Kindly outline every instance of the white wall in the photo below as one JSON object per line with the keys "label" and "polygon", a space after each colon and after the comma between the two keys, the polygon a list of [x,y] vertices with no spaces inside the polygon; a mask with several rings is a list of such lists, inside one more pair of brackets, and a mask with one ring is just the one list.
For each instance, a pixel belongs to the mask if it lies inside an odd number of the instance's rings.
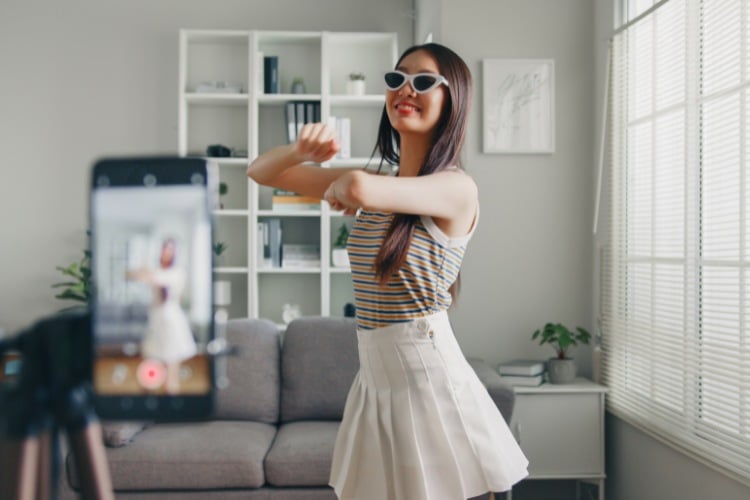
{"label": "white wall", "polygon": [[[750,488],[741,484],[660,442],[612,414],[608,414],[606,421],[607,498],[611,500],[669,500],[673,499],[692,500],[720,499],[725,500],[747,500],[750,496]],[[607,50],[607,42],[612,33],[615,0],[595,0],[595,64],[596,86],[596,115],[598,124],[602,110],[601,106],[605,79]],[[596,147],[598,148],[600,138],[597,125]],[[595,155],[598,159],[598,149]]]}
{"label": "white wall", "polygon": [[61,279],[54,266],[65,265],[80,257],[85,241],[88,172],[95,158],[115,154],[176,153],[177,143],[178,30],[182,28],[323,30],[340,31],[397,31],[402,49],[411,44],[413,36],[412,0],[312,0],[157,0],[1,0],[0,5],[0,151],[2,178],[0,185],[0,327],[12,332],[66,304],[54,299],[51,284]]}
{"label": "white wall", "polygon": [[[547,358],[555,354],[550,346],[540,346],[530,339],[533,331],[549,321],[592,329],[592,271],[591,228],[593,212],[592,150],[593,146],[593,0],[473,0],[466,2],[442,1],[438,30],[443,42],[464,57],[473,73],[475,95],[466,153],[466,169],[478,182],[480,190],[481,216],[477,232],[467,252],[463,272],[464,283],[458,306],[452,314],[458,337],[466,353],[497,361],[518,357]],[[551,58],[555,60],[556,80],[556,150],[555,154],[507,155],[481,153],[482,85],[481,61],[486,58]],[[590,353],[588,347],[570,351],[578,360],[581,372],[589,373]]]}

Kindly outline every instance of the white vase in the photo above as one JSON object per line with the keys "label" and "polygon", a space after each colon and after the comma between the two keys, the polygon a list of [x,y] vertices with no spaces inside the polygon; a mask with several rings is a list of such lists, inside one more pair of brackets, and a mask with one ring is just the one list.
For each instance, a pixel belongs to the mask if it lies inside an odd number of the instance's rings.
{"label": "white vase", "polygon": [[218,280],[214,282],[214,295],[213,299],[214,305],[219,306],[229,306],[231,303],[231,281]]}
{"label": "white vase", "polygon": [[364,80],[348,80],[346,83],[346,91],[348,95],[352,95],[359,96],[364,95],[366,88]]}
{"label": "white vase", "polygon": [[348,254],[345,248],[334,248],[332,251],[332,263],[334,267],[338,267],[347,268],[349,267],[349,261]]}

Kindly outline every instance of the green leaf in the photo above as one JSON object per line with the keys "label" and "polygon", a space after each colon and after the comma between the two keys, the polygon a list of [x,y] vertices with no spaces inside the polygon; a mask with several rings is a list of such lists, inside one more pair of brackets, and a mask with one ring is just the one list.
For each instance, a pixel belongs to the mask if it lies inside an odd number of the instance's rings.
{"label": "green leaf", "polygon": [[[88,303],[91,297],[90,282],[92,274],[90,264],[91,256],[91,252],[90,248],[85,248],[81,259],[66,266],[57,266],[54,268],[64,276],[72,279],[50,285],[53,289],[64,288],[61,292],[54,296],[62,300],[72,300],[77,302]],[[91,235],[91,231],[87,228],[86,233],[90,240]]]}
{"label": "green leaf", "polygon": [[532,336],[532,340],[538,340],[540,345],[549,344],[554,348],[558,358],[565,359],[567,350],[572,346],[576,346],[580,343],[588,344],[591,336],[588,331],[581,327],[576,327],[575,333],[560,323],[546,323],[542,329],[536,330]]}
{"label": "green leaf", "polygon": [[66,287],[71,287],[76,285],[76,283],[72,282],[60,282],[62,283],[57,283],[50,286],[53,288],[57,288],[65,286]]}
{"label": "green leaf", "polygon": [[87,301],[85,296],[76,293],[68,289],[59,294],[55,295],[55,298],[67,300],[73,300],[86,303]]}

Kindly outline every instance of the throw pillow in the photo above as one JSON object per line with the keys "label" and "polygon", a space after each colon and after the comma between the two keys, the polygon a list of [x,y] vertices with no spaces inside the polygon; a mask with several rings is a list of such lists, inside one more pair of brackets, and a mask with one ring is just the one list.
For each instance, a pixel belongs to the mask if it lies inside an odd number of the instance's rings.
{"label": "throw pillow", "polygon": [[102,422],[103,437],[105,446],[112,447],[121,447],[133,441],[136,435],[142,431],[148,424],[148,422],[134,421],[129,421],[125,422]]}

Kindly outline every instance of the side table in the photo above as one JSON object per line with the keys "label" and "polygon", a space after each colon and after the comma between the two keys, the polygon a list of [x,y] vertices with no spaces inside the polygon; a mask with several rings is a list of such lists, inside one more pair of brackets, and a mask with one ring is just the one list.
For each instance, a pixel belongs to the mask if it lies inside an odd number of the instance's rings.
{"label": "side table", "polygon": [[[535,480],[552,479],[573,479],[598,485],[598,499],[604,500],[605,463],[604,430],[605,397],[607,388],[584,378],[578,378],[570,384],[544,384],[535,387],[515,386],[516,402],[510,427],[529,461],[529,479]],[[580,499],[580,483],[577,483],[576,500]],[[512,489],[505,498],[512,500]]]}

